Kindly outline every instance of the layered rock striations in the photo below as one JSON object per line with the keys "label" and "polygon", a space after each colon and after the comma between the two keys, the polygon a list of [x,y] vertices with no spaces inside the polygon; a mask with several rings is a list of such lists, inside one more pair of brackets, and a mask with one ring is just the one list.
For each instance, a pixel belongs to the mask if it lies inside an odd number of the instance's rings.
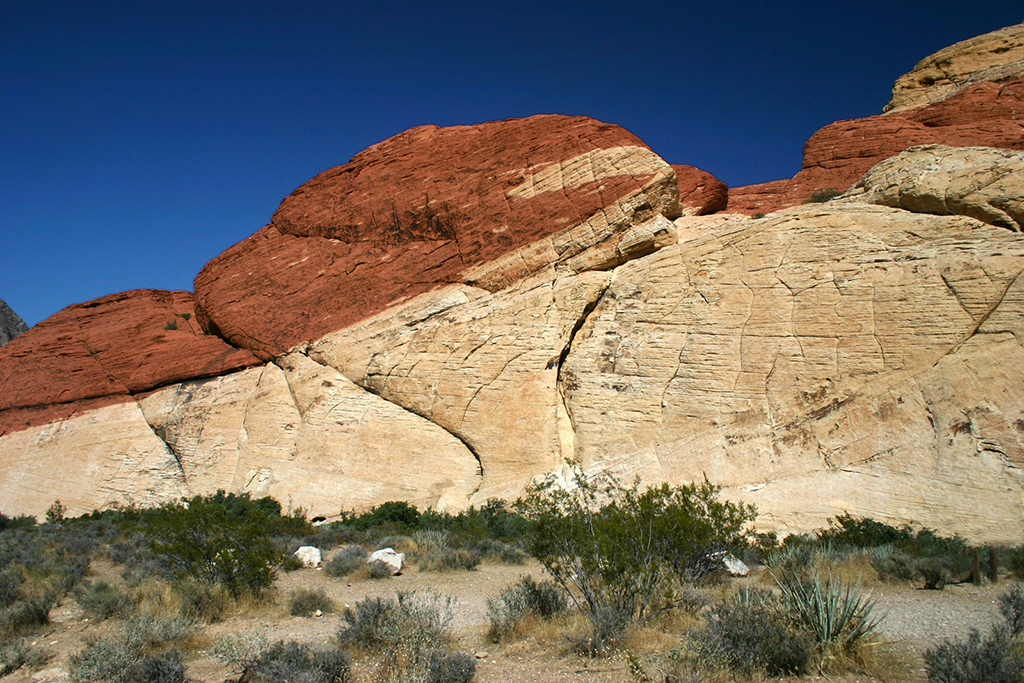
{"label": "layered rock striations", "polygon": [[[68,308],[0,350],[0,497],[6,512],[40,514],[59,496],[73,514],[108,505],[154,502],[219,489],[269,495],[320,518],[394,499],[448,511],[517,495],[538,476],[562,476],[569,464],[653,483],[711,479],[731,497],[759,505],[761,528],[805,532],[844,512],[898,524],[922,524],[980,542],[1019,542],[1024,508],[1024,243],[1021,233],[1021,151],[964,147],[980,131],[1013,147],[1019,93],[1013,80],[969,82],[929,98],[930,104],[856,122],[840,122],[808,148],[811,169],[834,177],[864,163],[855,187],[836,202],[788,207],[762,219],[715,212],[726,198],[726,188],[698,168],[668,165],[627,131],[584,118],[546,116],[451,128],[421,127],[384,141],[305,184],[284,200],[268,226],[211,261],[197,277],[195,304],[187,293],[131,292]],[[926,143],[903,153],[903,139]],[[957,140],[937,147],[934,132]],[[863,176],[878,155],[892,156]]]}
{"label": "layered rock striations", "polygon": [[386,310],[389,306],[445,285],[463,283],[496,292],[537,271],[567,264],[582,252],[603,243],[614,248],[618,235],[635,223],[663,214],[674,219],[680,212],[675,172],[640,140],[623,129],[584,117],[536,116],[530,118],[448,128],[421,126],[370,147],[346,164],[319,174],[284,200],[269,225],[208,263],[194,281],[198,308],[204,327],[268,360],[294,346]]}
{"label": "layered rock striations", "polygon": [[0,346],[4,346],[16,337],[28,330],[26,323],[0,298]]}
{"label": "layered rock striations", "polygon": [[[1024,67],[1020,61],[1024,56],[1024,23],[949,47],[926,59],[913,71],[897,81],[893,101],[882,115],[836,122],[817,131],[805,144],[801,169],[793,178],[730,189],[728,210],[740,213],[766,213],[807,200],[816,190],[831,189],[845,191],[875,164],[910,147],[935,144],[960,147],[981,146],[1024,150]],[[930,73],[941,63],[950,73],[944,81]],[[971,65],[984,68],[980,71],[971,71]]]}

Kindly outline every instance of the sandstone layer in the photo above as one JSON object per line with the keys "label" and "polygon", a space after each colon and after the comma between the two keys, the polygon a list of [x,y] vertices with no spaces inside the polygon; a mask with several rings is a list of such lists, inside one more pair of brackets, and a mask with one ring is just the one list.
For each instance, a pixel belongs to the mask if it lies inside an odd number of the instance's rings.
{"label": "sandstone layer", "polygon": [[894,85],[891,99],[883,109],[887,112],[916,107],[942,99],[967,86],[982,80],[997,81],[1024,75],[1024,22],[963,41],[943,49],[927,57],[916,65],[912,70],[898,79]]}
{"label": "sandstone layer", "polygon": [[342,328],[437,287],[461,282],[494,292],[554,264],[565,264],[587,248],[614,241],[628,227],[658,215],[680,216],[677,181],[673,170],[641,141],[623,129],[584,117],[536,116],[530,118],[447,128],[420,126],[371,147],[346,164],[321,173],[284,199],[269,225],[208,263],[194,281],[201,323],[236,346],[249,349],[266,360],[300,343]]}
{"label": "sandstone layer", "polygon": [[1024,150],[1024,23],[961,42],[931,55],[895,83],[892,99],[882,115],[836,122],[817,131],[806,143],[800,171],[792,178],[730,189],[728,211],[746,214],[765,213],[804,202],[817,190],[832,189],[844,192],[875,164],[908,148],[921,145],[980,146]]}
{"label": "sandstone layer", "polygon": [[[824,128],[807,145],[802,177],[727,194],[748,212],[801,200],[804,191],[855,181],[880,159],[925,144],[877,166],[848,195],[833,203],[793,206],[760,218],[714,212],[726,189],[699,169],[669,166],[630,133],[589,119],[551,116],[451,128],[421,127],[383,142],[311,180],[285,199],[267,227],[210,262],[196,278],[196,303],[184,292],[132,292],[70,307],[0,349],[0,494],[5,513],[41,514],[58,497],[76,514],[109,505],[157,502],[220,488],[271,496],[320,518],[394,499],[447,511],[519,494],[536,476],[563,474],[568,463],[650,483],[712,480],[731,497],[759,505],[761,529],[807,532],[842,512],[928,526],[978,542],[1020,542],[1024,508],[1024,237],[1021,233],[1020,151],[1024,80],[974,75],[921,106]],[[982,144],[1005,149],[956,149]]]}
{"label": "sandstone layer", "polygon": [[577,460],[588,470],[612,470],[628,480],[638,474],[648,481],[689,481],[704,476],[728,487],[731,496],[759,504],[763,521],[785,532],[817,527],[843,511],[898,523],[922,523],[973,537],[1019,542],[1024,502],[1024,400],[1014,388],[1024,379],[1020,321],[1024,243],[1017,234],[962,217],[922,216],[895,209],[853,203],[843,206],[805,206],[780,211],[767,219],[679,219],[679,244],[623,266],[575,339],[563,371],[563,389],[574,430]]}
{"label": "sandstone layer", "polygon": [[26,323],[9,307],[7,303],[0,299],[0,346],[4,346],[13,339],[28,330]]}
{"label": "sandstone layer", "polygon": [[675,172],[678,180],[680,200],[684,215],[707,215],[726,209],[728,202],[728,188],[726,184],[716,178],[712,174],[692,166],[672,164],[672,168]]}
{"label": "sandstone layer", "polygon": [[231,347],[218,337],[205,334],[195,320],[192,294],[185,292],[171,292],[159,290],[134,290],[67,307],[41,322],[0,350],[0,413],[14,409],[41,408],[107,396],[127,396],[186,379],[218,375],[256,364],[258,360],[248,352]]}
{"label": "sandstone layer", "polygon": [[924,146],[913,148],[879,163],[864,175],[847,194],[847,198],[924,213],[943,215],[954,214],[970,216],[989,224],[1017,231],[1024,231],[1024,152],[978,147],[956,148],[944,146]]}

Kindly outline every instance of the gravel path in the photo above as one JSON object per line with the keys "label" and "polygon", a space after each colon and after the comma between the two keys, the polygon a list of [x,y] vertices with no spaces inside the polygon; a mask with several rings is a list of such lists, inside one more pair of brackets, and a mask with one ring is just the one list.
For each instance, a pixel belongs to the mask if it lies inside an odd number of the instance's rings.
{"label": "gravel path", "polygon": [[947,639],[963,640],[971,627],[984,634],[991,625],[1001,619],[998,598],[1010,584],[1002,583],[994,586],[989,585],[978,587],[971,585],[947,586],[943,591],[914,590],[885,586],[874,590],[873,595],[877,602],[876,613],[885,615],[878,630],[889,640],[907,643],[921,649]]}

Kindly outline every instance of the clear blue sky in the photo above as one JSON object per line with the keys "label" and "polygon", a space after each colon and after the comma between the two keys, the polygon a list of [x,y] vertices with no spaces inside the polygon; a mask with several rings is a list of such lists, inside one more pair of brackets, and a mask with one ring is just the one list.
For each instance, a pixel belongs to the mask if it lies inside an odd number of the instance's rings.
{"label": "clear blue sky", "polygon": [[880,113],[895,79],[920,59],[954,42],[1024,20],[1021,0],[842,2],[486,2],[195,2],[3,0],[0,17],[0,296],[31,325],[72,303],[134,288],[192,289],[192,279],[205,262],[267,223],[281,199],[316,173],[344,162],[363,148],[413,126],[463,124],[543,113],[586,115],[625,126],[670,162],[696,165],[734,186],[792,176],[799,168],[802,145],[815,130],[833,121]]}

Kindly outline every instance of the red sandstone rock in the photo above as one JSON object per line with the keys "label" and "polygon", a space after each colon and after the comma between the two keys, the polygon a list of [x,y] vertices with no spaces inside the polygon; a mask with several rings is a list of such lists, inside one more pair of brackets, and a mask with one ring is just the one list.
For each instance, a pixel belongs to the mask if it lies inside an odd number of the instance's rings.
{"label": "red sandstone rock", "polygon": [[[70,403],[87,399],[132,394],[188,379],[217,375],[253,365],[259,362],[251,353],[231,347],[218,337],[204,334],[195,319],[192,293],[155,290],[133,290],[66,307],[0,349],[0,425],[17,424],[21,417],[4,416],[7,410]],[[29,411],[24,419],[35,424],[50,420],[42,413]]]}
{"label": "red sandstone rock", "polygon": [[728,203],[729,190],[726,184],[715,178],[712,174],[692,166],[672,164],[672,169],[676,172],[680,195],[680,203],[685,213],[692,215],[706,215],[725,209]]}
{"label": "red sandstone rock", "polygon": [[816,190],[830,188],[845,191],[878,162],[914,146],[928,144],[939,144],[959,147],[982,146],[1024,150],[1024,80],[1017,79],[1002,83],[983,82],[962,90],[940,102],[900,112],[837,122],[820,129],[805,143],[802,170],[791,179],[730,189],[728,211],[740,213],[768,212],[803,202]]}
{"label": "red sandstone rock", "polygon": [[[552,260],[508,259],[515,263],[485,277],[478,275],[484,265],[592,220],[607,224],[592,233],[596,240],[660,213],[674,218],[680,213],[675,175],[643,142],[622,128],[583,117],[537,116],[529,118],[447,128],[425,126],[412,129],[362,151],[347,164],[319,174],[284,199],[269,225],[209,262],[195,279],[197,309],[204,327],[267,359],[303,341],[315,339],[441,285],[463,281],[493,290],[551,264]],[[551,246],[556,261],[564,261],[591,245],[567,238]]]}

